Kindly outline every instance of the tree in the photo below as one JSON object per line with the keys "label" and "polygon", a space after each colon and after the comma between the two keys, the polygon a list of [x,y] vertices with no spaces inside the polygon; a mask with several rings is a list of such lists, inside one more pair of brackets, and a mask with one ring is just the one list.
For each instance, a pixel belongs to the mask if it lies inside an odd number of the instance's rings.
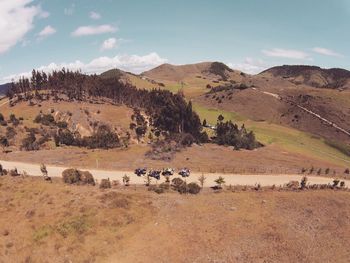
{"label": "tree", "polygon": [[224,120],[224,116],[220,114],[218,117],[218,121],[221,122]]}
{"label": "tree", "polygon": [[219,176],[214,182],[217,184],[219,189],[221,189],[223,184],[225,184],[225,181],[223,177],[221,176]]}
{"label": "tree", "polygon": [[40,167],[40,169],[44,177],[47,177],[48,176],[48,172],[45,164],[42,163]]}
{"label": "tree", "polygon": [[203,121],[203,122],[202,126],[205,127],[207,127],[207,122],[205,118]]}
{"label": "tree", "polygon": [[199,183],[200,181],[201,188],[203,188],[205,183],[206,178],[203,173],[202,174],[198,179]]}
{"label": "tree", "polygon": [[130,178],[130,177],[125,174],[122,179],[123,179],[123,182],[125,186],[129,186]]}
{"label": "tree", "polygon": [[301,189],[304,189],[306,187],[308,179],[306,176],[303,176],[301,182],[300,181]]}
{"label": "tree", "polygon": [[146,186],[150,186],[152,179],[149,175],[148,173],[145,178],[145,184]]}

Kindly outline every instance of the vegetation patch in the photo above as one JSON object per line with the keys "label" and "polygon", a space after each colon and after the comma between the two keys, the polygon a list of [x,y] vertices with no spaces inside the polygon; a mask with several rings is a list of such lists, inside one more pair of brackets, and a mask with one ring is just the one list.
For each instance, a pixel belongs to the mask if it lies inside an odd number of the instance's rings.
{"label": "vegetation patch", "polygon": [[65,238],[69,236],[70,235],[79,235],[83,234],[91,227],[91,223],[89,222],[89,218],[85,215],[81,216],[74,217],[61,223],[57,225],[55,229],[61,236]]}
{"label": "vegetation patch", "polygon": [[87,171],[82,171],[75,169],[67,169],[62,172],[62,175],[64,183],[71,184],[85,185],[86,184],[91,185],[95,185],[95,181],[91,173]]}

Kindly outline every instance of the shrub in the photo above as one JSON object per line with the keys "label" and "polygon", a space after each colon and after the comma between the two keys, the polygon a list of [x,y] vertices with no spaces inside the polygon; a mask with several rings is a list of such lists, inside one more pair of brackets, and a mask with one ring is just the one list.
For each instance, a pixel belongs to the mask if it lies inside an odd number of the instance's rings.
{"label": "shrub", "polygon": [[20,174],[18,172],[17,168],[15,168],[11,170],[10,169],[9,174],[11,176],[19,176]]}
{"label": "shrub", "polygon": [[190,194],[198,194],[201,190],[201,188],[197,183],[193,182],[191,183],[190,183],[187,185],[188,191]]}
{"label": "shrub", "polygon": [[61,144],[69,146],[74,145],[76,144],[74,136],[68,129],[60,129],[54,139],[55,139],[56,146],[58,146]]}
{"label": "shrub", "polygon": [[223,177],[222,176],[218,176],[220,177],[218,178],[214,181],[217,185],[219,189],[221,189],[223,184],[225,184],[225,181]]}
{"label": "shrub", "polygon": [[177,190],[179,186],[183,184],[184,182],[185,181],[180,178],[175,178],[173,179],[172,180],[172,188],[173,186],[174,190]]}
{"label": "shrub", "polygon": [[95,181],[92,174],[88,171],[79,171],[80,175],[80,180],[85,184],[95,185]]}
{"label": "shrub", "polygon": [[106,125],[102,125],[98,127],[98,129],[92,136],[84,138],[84,140],[83,144],[89,148],[94,149],[99,148],[106,149],[118,147],[120,146],[118,135],[113,132],[109,126]]}
{"label": "shrub", "polygon": [[300,184],[301,189],[304,189],[306,186],[308,179],[306,176],[304,176],[301,181]]}
{"label": "shrub", "polygon": [[130,178],[129,176],[125,175],[124,175],[122,179],[123,179],[123,182],[125,186],[129,186]]}
{"label": "shrub", "polygon": [[349,168],[346,168],[344,172],[346,174],[350,174],[350,172]]}
{"label": "shrub", "polygon": [[38,114],[34,120],[35,123],[40,123],[46,126],[49,126],[55,123],[54,117],[50,114],[39,114],[39,116]]}
{"label": "shrub", "polygon": [[30,132],[22,141],[21,147],[22,151],[24,149],[26,151],[32,151],[40,149],[38,143],[36,143],[36,138],[34,133],[32,132]]}
{"label": "shrub", "polygon": [[111,183],[109,179],[102,179],[99,186],[100,189],[106,189],[111,188]]}
{"label": "shrub", "polygon": [[19,120],[16,118],[15,114],[10,114],[10,115],[9,119],[11,123],[15,126],[17,126],[19,124]]}
{"label": "shrub", "polygon": [[6,137],[2,136],[0,136],[0,145],[3,147],[8,147],[9,145],[8,139]]}
{"label": "shrub", "polygon": [[186,182],[183,182],[182,184],[177,187],[177,191],[181,194],[186,194],[188,191],[188,187]]}
{"label": "shrub", "polygon": [[299,188],[300,185],[298,181],[291,181],[287,183],[286,186],[287,188],[295,190]]}
{"label": "shrub", "polygon": [[14,138],[17,133],[16,132],[14,128],[12,127],[7,127],[6,132],[6,136],[8,140],[9,138],[9,140]]}
{"label": "shrub", "polygon": [[337,187],[339,184],[340,180],[338,179],[334,179],[333,182],[333,187]]}
{"label": "shrub", "polygon": [[3,122],[5,120],[3,115],[4,114],[0,113],[0,122]]}
{"label": "shrub", "polygon": [[63,181],[68,184],[78,184],[80,181],[80,175],[78,170],[76,169],[67,169],[62,172]]}
{"label": "shrub", "polygon": [[67,128],[68,126],[67,122],[63,121],[60,121],[56,123],[57,127],[63,129]]}
{"label": "shrub", "polygon": [[202,174],[198,179],[199,183],[200,181],[201,188],[203,188],[205,183],[206,178],[203,173]]}
{"label": "shrub", "polygon": [[68,184],[73,184],[84,185],[86,184],[95,185],[95,182],[93,177],[91,173],[87,171],[80,171],[76,169],[71,168],[63,171],[62,174],[63,181]]}

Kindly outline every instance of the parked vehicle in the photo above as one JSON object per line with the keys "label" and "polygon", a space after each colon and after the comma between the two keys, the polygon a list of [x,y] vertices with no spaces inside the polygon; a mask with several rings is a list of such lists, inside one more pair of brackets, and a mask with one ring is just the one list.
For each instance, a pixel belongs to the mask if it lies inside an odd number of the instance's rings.
{"label": "parked vehicle", "polygon": [[141,176],[146,175],[147,171],[147,169],[145,168],[139,168],[135,169],[134,173],[138,176],[140,177]]}
{"label": "parked vehicle", "polygon": [[160,180],[160,176],[161,172],[160,170],[150,170],[148,173],[149,176],[158,180]]}
{"label": "parked vehicle", "polygon": [[181,175],[183,177],[189,177],[190,175],[190,169],[186,168],[184,168],[179,171],[179,175]]}
{"label": "parked vehicle", "polygon": [[165,176],[172,176],[174,173],[174,169],[172,168],[165,168],[164,170],[163,168],[162,175]]}

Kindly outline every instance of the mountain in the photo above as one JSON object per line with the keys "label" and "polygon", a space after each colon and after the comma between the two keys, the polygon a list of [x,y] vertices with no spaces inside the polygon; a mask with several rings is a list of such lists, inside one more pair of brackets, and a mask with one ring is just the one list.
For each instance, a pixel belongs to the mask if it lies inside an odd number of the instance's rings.
{"label": "mountain", "polygon": [[318,88],[343,89],[350,89],[350,71],[343,69],[338,68],[324,69],[316,66],[298,65],[285,65],[273,67],[262,72],[260,75],[276,77],[280,77],[288,80],[298,85],[303,84]]}
{"label": "mountain", "polygon": [[241,78],[244,74],[239,71],[234,70],[230,68],[226,65],[220,62],[204,62],[200,63],[184,65],[179,65],[163,64],[155,68],[145,72],[140,75],[152,79],[156,80],[175,81],[183,81],[189,78],[197,77],[198,78],[203,77],[208,79],[223,80],[225,81],[229,79]]}
{"label": "mountain", "polygon": [[1,84],[0,87],[0,95],[5,95],[7,91],[10,87],[12,85],[9,83],[5,83],[7,84]]}

